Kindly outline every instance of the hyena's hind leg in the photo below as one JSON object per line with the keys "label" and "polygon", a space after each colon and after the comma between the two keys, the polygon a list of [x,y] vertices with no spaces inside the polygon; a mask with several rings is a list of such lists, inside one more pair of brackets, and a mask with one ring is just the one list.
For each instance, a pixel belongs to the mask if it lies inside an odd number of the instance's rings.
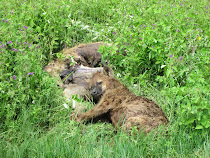
{"label": "hyena's hind leg", "polygon": [[142,115],[144,116],[140,116],[132,117],[128,118],[124,125],[123,124],[123,129],[127,131],[132,130],[130,129],[133,129],[131,128],[136,126],[137,130],[141,131],[142,130],[146,132],[147,133],[161,125],[165,125],[169,122],[168,121],[164,116],[153,117]]}

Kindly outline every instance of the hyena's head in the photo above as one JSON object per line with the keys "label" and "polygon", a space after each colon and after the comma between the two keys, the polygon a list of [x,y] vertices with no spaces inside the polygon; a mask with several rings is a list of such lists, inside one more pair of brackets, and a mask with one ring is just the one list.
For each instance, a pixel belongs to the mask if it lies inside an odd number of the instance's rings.
{"label": "hyena's head", "polygon": [[65,69],[60,73],[60,77],[64,84],[68,84],[72,82],[73,80],[73,71],[66,69]]}
{"label": "hyena's head", "polygon": [[92,95],[94,103],[98,103],[101,98],[106,91],[117,87],[118,84],[119,86],[119,81],[112,77],[114,76],[113,71],[112,69],[104,65],[103,72],[99,72],[95,73],[91,79],[90,78],[89,89],[91,95]]}

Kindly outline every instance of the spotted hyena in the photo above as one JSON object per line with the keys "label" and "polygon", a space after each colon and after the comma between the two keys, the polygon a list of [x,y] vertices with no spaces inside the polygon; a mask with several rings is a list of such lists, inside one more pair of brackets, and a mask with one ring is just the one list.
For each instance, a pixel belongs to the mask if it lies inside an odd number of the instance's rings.
{"label": "spotted hyena", "polygon": [[88,121],[93,120],[97,121],[102,119],[103,120],[108,121],[112,123],[114,127],[121,127],[126,130],[129,131],[132,127],[136,126],[137,129],[145,131],[147,133],[161,125],[166,125],[168,122],[168,120],[161,108],[153,101],[147,98],[141,96],[137,96],[129,91],[129,89],[118,81],[117,79],[109,75],[109,68],[105,67],[103,72],[98,72],[94,74],[90,81],[89,87],[91,95],[93,96],[93,100],[98,103],[94,108],[87,112],[78,114],[73,116],[76,122]]}
{"label": "spotted hyena", "polygon": [[[103,68],[98,66],[103,66],[103,65],[101,61],[101,56],[102,56],[98,51],[99,47],[105,43],[101,42],[96,42],[98,43],[82,44],[78,45],[72,48],[67,48],[63,49],[60,53],[62,54],[63,59],[59,58],[54,61],[52,61],[46,66],[45,66],[43,70],[47,72],[51,75],[56,78],[58,86],[62,87],[63,89],[63,94],[67,101],[71,100],[72,96],[77,94],[80,98],[85,96],[85,98],[89,95],[88,91],[89,79],[97,72],[99,72],[103,70]],[[73,102],[73,107],[76,107],[75,102]]]}

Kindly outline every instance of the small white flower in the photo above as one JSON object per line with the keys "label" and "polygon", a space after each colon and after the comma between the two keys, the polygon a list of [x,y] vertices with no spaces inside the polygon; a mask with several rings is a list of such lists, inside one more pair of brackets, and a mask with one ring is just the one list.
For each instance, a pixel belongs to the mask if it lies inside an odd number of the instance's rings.
{"label": "small white flower", "polygon": [[32,104],[35,104],[35,101],[33,99]]}
{"label": "small white flower", "polygon": [[167,65],[163,65],[162,64],[161,69],[165,67]]}
{"label": "small white flower", "polygon": [[62,105],[67,109],[69,109],[69,106],[65,103]]}
{"label": "small white flower", "polygon": [[137,84],[133,84],[134,87],[138,87],[138,85]]}
{"label": "small white flower", "polygon": [[92,40],[96,40],[99,36],[97,34],[97,36],[92,39]]}
{"label": "small white flower", "polygon": [[75,110],[76,105],[76,101],[72,99],[72,106]]}
{"label": "small white flower", "polygon": [[82,28],[85,29],[89,28],[89,25],[86,25]]}
{"label": "small white flower", "polygon": [[157,40],[154,38],[155,43],[157,43]]}
{"label": "small white flower", "polygon": [[19,80],[20,83],[22,81],[22,77],[20,75]]}
{"label": "small white flower", "polygon": [[119,73],[117,73],[117,77],[121,77],[121,74]]}

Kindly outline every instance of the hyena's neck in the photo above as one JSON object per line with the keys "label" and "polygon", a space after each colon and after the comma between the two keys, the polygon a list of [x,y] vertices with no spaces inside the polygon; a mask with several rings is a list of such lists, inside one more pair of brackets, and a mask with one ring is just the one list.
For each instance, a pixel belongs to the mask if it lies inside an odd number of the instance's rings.
{"label": "hyena's neck", "polygon": [[122,84],[118,85],[114,85],[116,86],[111,90],[115,92],[113,93],[120,95],[120,96],[125,95],[132,95],[132,94],[127,87]]}

